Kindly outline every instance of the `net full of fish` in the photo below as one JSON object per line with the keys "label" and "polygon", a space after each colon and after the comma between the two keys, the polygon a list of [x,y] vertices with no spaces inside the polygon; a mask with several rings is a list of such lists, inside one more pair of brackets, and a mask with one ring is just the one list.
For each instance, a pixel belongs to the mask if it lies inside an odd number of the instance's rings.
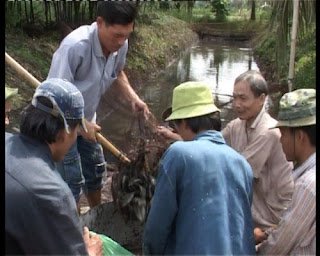
{"label": "net full of fish", "polygon": [[157,128],[158,124],[153,115],[146,121],[140,114],[132,120],[130,132],[126,135],[128,144],[132,147],[128,152],[127,155],[131,161],[130,164],[120,163],[118,167],[119,172],[113,175],[111,186],[112,196],[116,207],[120,212],[123,217],[127,220],[138,220],[142,223],[144,223],[151,206],[160,161],[163,154],[169,145],[167,140],[157,133]]}

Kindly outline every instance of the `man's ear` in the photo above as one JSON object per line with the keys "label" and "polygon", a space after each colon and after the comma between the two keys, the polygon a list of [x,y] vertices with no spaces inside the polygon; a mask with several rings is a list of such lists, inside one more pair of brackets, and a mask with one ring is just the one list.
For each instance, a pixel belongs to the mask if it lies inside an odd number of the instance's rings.
{"label": "man's ear", "polygon": [[182,125],[184,129],[190,129],[190,128],[187,123],[185,119],[183,119],[181,123],[181,125]]}
{"label": "man's ear", "polygon": [[305,140],[308,140],[308,137],[306,133],[301,129],[296,129],[295,134],[296,137],[299,143],[305,142]]}
{"label": "man's ear", "polygon": [[65,136],[66,138],[67,134],[65,130],[66,129],[61,129],[56,136],[56,142],[63,143],[65,140]]}
{"label": "man's ear", "polygon": [[266,94],[264,93],[262,93],[259,97],[261,105],[264,105],[266,98]]}
{"label": "man's ear", "polygon": [[101,28],[102,25],[104,21],[103,21],[102,17],[98,16],[96,19],[97,24],[98,28]]}

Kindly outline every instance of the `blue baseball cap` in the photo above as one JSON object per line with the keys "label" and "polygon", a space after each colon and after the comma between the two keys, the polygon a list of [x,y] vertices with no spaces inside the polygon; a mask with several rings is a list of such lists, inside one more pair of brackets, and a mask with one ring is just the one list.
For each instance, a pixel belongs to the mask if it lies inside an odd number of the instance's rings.
{"label": "blue baseball cap", "polygon": [[[67,133],[69,133],[69,127],[66,120],[82,120],[81,124],[82,124],[83,129],[87,132],[84,119],[84,100],[82,95],[80,91],[70,82],[64,79],[55,78],[51,78],[42,82],[37,88],[32,100],[31,104],[35,107],[40,109],[56,117],[60,115],[63,118],[65,127]],[[54,108],[49,108],[38,101],[38,97],[44,97],[50,100]]]}

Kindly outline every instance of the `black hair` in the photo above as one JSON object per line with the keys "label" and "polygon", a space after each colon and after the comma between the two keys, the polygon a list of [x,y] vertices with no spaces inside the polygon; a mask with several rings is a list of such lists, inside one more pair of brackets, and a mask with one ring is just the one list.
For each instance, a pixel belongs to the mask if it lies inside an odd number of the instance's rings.
{"label": "black hair", "polygon": [[137,11],[136,8],[136,4],[135,2],[123,1],[99,1],[97,7],[96,15],[102,17],[105,22],[110,25],[118,24],[123,25],[127,25],[135,21]]}
{"label": "black hair", "polygon": [[[63,118],[60,115],[56,117],[42,110],[35,107],[30,103],[28,106],[24,108],[21,114],[20,127],[20,132],[24,135],[41,141],[50,144],[56,142],[57,135],[61,129],[65,129]],[[68,119],[66,120],[70,130],[74,129],[77,125],[81,124],[82,119]],[[40,96],[36,99],[45,106],[52,108],[53,106],[50,100],[44,97]]]}
{"label": "black hair", "polygon": [[[221,123],[220,112],[216,112],[205,115],[197,117],[188,118],[184,119],[192,131],[193,133],[197,133],[202,130],[212,130],[221,131]],[[177,119],[173,121],[178,124],[182,122],[183,119]]]}
{"label": "black hair", "polygon": [[311,126],[294,127],[290,127],[291,132],[294,133],[296,129],[297,130],[301,130],[306,133],[309,139],[310,143],[312,146],[316,146],[316,125],[309,125]]}
{"label": "black hair", "polygon": [[261,73],[257,71],[253,70],[248,70],[250,71],[245,72],[238,76],[235,80],[235,85],[240,82],[245,81],[250,85],[250,88],[256,98],[257,98],[262,94],[264,93],[267,97],[268,93],[268,88],[267,83]]}

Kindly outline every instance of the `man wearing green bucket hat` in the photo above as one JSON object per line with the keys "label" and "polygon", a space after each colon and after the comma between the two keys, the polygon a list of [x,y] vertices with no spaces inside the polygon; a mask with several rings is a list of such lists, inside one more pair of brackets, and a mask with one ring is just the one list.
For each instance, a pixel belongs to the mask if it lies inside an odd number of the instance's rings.
{"label": "man wearing green bucket hat", "polygon": [[220,110],[215,106],[210,88],[203,83],[195,82],[186,82],[176,87],[173,92],[172,111],[165,121],[173,121],[177,131],[184,141],[173,142],[164,154],[160,163],[155,191],[151,208],[146,221],[143,239],[143,250],[145,254],[171,255],[178,254],[183,255],[187,254],[232,255],[255,255],[252,214],[251,216],[252,186],[253,173],[249,163],[238,153],[226,144],[220,132],[221,123],[219,114]]}
{"label": "man wearing green bucket hat", "polygon": [[5,86],[5,125],[9,125],[9,114],[11,110],[11,100],[14,96],[18,94],[18,89],[16,88],[12,88]]}
{"label": "man wearing green bucket hat", "polygon": [[[280,133],[279,129],[269,130],[269,127],[274,126],[276,122],[266,111],[264,106],[268,90],[267,83],[259,71],[250,70],[241,74],[235,79],[234,88],[234,96],[233,105],[238,117],[227,124],[227,126],[222,130],[222,134],[227,144],[243,155],[250,164],[254,172],[253,195],[252,212],[255,227],[259,227],[264,231],[270,232],[277,225],[285,211],[291,202],[293,187],[293,180],[291,175],[292,163],[287,161],[283,152],[280,142]],[[168,139],[177,140],[181,140],[181,136],[167,128],[160,126],[157,131]],[[171,112],[170,108],[163,112],[163,116],[167,116]]]}
{"label": "man wearing green bucket hat", "polygon": [[260,230],[261,235],[264,240],[258,247],[258,254],[277,255],[316,255],[316,155],[316,91],[313,89],[301,89],[284,94],[280,101],[279,107],[278,122],[275,127],[279,127],[281,132],[281,143],[285,154],[288,161],[295,161],[296,165],[293,171],[293,178],[295,185],[291,205],[285,213],[276,230],[267,235]]}

